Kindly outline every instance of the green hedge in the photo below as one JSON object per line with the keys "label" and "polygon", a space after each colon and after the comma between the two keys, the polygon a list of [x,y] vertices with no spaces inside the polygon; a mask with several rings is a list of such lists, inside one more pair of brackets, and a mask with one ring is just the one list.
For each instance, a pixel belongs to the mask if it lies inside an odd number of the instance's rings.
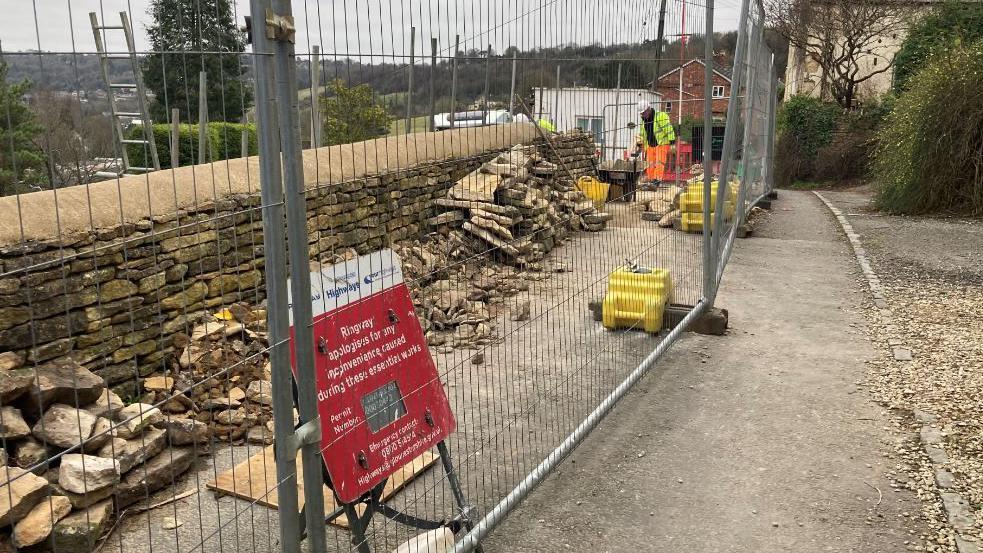
{"label": "green hedge", "polygon": [[780,187],[787,187],[797,180],[812,178],[818,152],[832,142],[841,110],[837,105],[823,102],[819,99],[800,95],[795,95],[781,105],[777,115],[777,127],[776,184]]}
{"label": "green hedge", "polygon": [[[249,155],[255,155],[259,152],[255,124],[240,124],[220,122],[208,123],[206,131],[210,158],[208,162],[241,157],[241,144],[242,130],[247,130],[249,145],[248,149]],[[181,124],[180,132],[179,162],[181,166],[191,165],[198,162],[198,146],[199,126],[195,124]],[[170,125],[156,123],[153,127],[158,156],[162,169],[171,167],[170,135]],[[145,146],[131,143],[127,148],[130,164],[134,166],[150,167]],[[144,139],[142,127],[136,126],[128,130],[127,137],[134,139]]]}

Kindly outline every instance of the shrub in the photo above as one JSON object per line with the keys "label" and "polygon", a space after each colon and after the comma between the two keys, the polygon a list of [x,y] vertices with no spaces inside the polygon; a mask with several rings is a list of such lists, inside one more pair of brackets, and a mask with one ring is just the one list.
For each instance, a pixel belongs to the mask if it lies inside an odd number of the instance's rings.
{"label": "shrub", "polygon": [[916,214],[940,211],[967,214],[983,214],[983,76],[983,40],[969,45],[955,44],[934,54],[911,79],[909,89],[901,95],[878,135],[879,143],[874,164],[875,179],[879,187],[877,203],[882,209],[895,213]]}
{"label": "shrub", "polygon": [[[258,149],[255,124],[250,125],[221,122],[208,123],[206,131],[209,153],[209,161],[216,161],[241,157],[241,144],[242,130],[247,130],[249,146],[249,155],[257,155]],[[181,166],[191,165],[198,162],[198,146],[199,128],[197,124],[181,124],[179,134],[179,161]],[[162,169],[171,167],[170,137],[170,124],[154,124],[153,128],[160,164]],[[127,151],[131,165],[149,167],[150,163],[147,159],[144,145],[132,144],[127,146]],[[143,128],[133,127],[127,133],[128,137],[135,139],[144,139]]]}
{"label": "shrub", "polygon": [[823,103],[820,99],[797,95],[784,102],[779,110],[777,117],[776,181],[779,186],[786,186],[796,179],[812,177],[816,155],[821,148],[831,143],[841,109],[834,104]]}
{"label": "shrub", "polygon": [[775,176],[775,186],[778,188],[790,188],[795,181],[799,178],[800,174],[804,173],[801,162],[802,156],[795,141],[789,139],[781,134],[776,141],[774,166]]}
{"label": "shrub", "polygon": [[947,47],[957,41],[968,43],[983,39],[983,3],[947,0],[913,25],[902,44],[895,58],[894,77],[894,89],[897,94],[908,88],[908,84],[913,75],[920,69],[933,52]]}
{"label": "shrub", "polygon": [[837,128],[829,144],[820,148],[817,152],[811,177],[821,181],[846,182],[865,177],[869,172],[877,142],[876,133],[886,115],[890,113],[894,102],[893,98],[887,97],[880,102],[870,103],[860,110],[843,113],[838,117]]}
{"label": "shrub", "polygon": [[367,140],[388,134],[391,117],[384,104],[380,103],[369,85],[363,84],[350,87],[346,86],[342,80],[337,79],[328,84],[329,95],[321,99],[323,118],[323,140],[325,145],[345,144]]}

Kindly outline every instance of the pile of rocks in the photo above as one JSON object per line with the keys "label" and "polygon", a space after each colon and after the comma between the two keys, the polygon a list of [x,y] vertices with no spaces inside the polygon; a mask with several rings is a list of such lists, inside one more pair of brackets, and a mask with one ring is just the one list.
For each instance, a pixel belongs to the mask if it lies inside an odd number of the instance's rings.
{"label": "pile of rocks", "polygon": [[555,164],[545,160],[536,146],[519,145],[493,159],[454,184],[445,198],[436,200],[436,205],[447,210],[428,220],[432,228],[453,242],[464,244],[465,248],[478,252],[491,251],[508,264],[522,266],[538,262],[573,230],[599,231],[604,229],[612,215],[597,211],[592,201],[576,188],[573,178]]}
{"label": "pile of rocks", "polygon": [[3,441],[0,458],[4,465],[0,487],[0,549],[6,550],[5,543],[19,549],[39,545],[66,552],[90,551],[113,517],[123,509],[171,483],[190,468],[196,456],[193,443],[207,438],[194,425],[167,420],[158,408],[140,402],[127,405],[107,387],[104,380],[70,359],[0,373],[0,437]]}
{"label": "pile of rocks", "polygon": [[643,202],[643,220],[657,221],[659,226],[665,228],[672,227],[674,219],[678,219],[680,214],[679,209],[679,196],[683,190],[680,187],[672,185],[660,188],[655,191],[655,198]]}
{"label": "pile of rocks", "polygon": [[570,130],[560,133],[550,135],[550,144],[544,144],[539,150],[548,160],[553,160],[557,156],[563,160],[564,174],[567,170],[573,178],[587,175],[596,177],[598,150],[591,134],[580,130]]}
{"label": "pile of rocks", "polygon": [[690,185],[702,186],[703,180],[703,166],[698,163],[692,165],[687,172],[692,176],[680,187],[673,185],[661,186],[655,189],[655,198],[645,201],[642,206],[643,210],[642,220],[657,221],[659,226],[665,228],[672,228],[679,219],[681,215],[679,208],[679,197],[682,193],[686,192]]}
{"label": "pile of rocks", "polygon": [[423,243],[418,241],[400,245],[395,248],[401,259],[404,274],[411,283],[410,290],[429,345],[434,346],[439,353],[446,353],[455,348],[471,348],[492,343],[499,339],[495,319],[500,314],[508,311],[513,321],[524,321],[530,317],[530,303],[521,296],[529,290],[530,282],[548,279],[550,272],[563,272],[568,268],[558,263],[545,268],[544,263],[535,263],[524,269],[492,262],[487,256],[467,250],[464,244],[450,240],[436,239]]}
{"label": "pile of rocks", "polygon": [[203,440],[210,438],[231,442],[247,441],[257,444],[270,444],[273,440],[271,367],[267,356],[266,309],[254,309],[245,303],[236,303],[206,318],[194,327],[190,335],[180,335],[175,343],[182,349],[177,357],[170,360],[170,371],[144,379],[143,386],[146,394],[141,400],[161,405],[161,410],[169,415],[171,421],[179,421]]}

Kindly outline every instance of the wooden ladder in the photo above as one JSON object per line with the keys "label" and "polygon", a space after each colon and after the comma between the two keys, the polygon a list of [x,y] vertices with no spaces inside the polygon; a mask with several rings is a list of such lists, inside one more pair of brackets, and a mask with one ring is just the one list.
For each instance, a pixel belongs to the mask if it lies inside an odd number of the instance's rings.
{"label": "wooden ladder", "polygon": [[[100,25],[96,12],[90,12],[89,15],[104,81],[106,84],[115,140],[119,153],[116,164],[117,172],[104,171],[96,172],[97,177],[116,178],[123,175],[145,173],[161,169],[151,121],[147,105],[146,93],[136,53],[135,44],[127,13],[123,10],[120,14],[121,25]],[[113,83],[110,78],[110,66],[111,60],[129,60],[133,75],[133,83]],[[122,31],[126,42],[128,53],[113,53],[107,50],[105,40],[106,31]],[[119,110],[116,93],[121,90],[135,90],[139,112],[125,112]],[[144,147],[144,152],[149,151],[150,166],[135,166],[130,163],[127,145],[139,145]],[[126,138],[121,119],[138,117],[142,120],[143,139]]]}

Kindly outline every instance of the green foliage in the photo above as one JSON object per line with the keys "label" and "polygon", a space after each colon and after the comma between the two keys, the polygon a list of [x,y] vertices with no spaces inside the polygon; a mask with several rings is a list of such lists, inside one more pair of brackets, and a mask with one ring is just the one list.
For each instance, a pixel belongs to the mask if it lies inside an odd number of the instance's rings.
{"label": "green foliage", "polygon": [[913,26],[903,42],[895,58],[894,88],[896,93],[902,92],[908,88],[912,78],[934,52],[950,47],[953,43],[970,43],[983,38],[983,3],[954,0],[948,0],[921,19]]}
{"label": "green foliage", "polygon": [[11,85],[7,80],[8,66],[0,61],[0,196],[29,191],[31,185],[44,185],[47,181],[45,166],[45,157],[42,150],[37,144],[37,140],[43,130],[35,115],[23,100],[24,95],[30,90],[31,84],[26,80]]}
{"label": "green foliage", "polygon": [[[209,123],[206,130],[210,162],[241,157],[242,130],[246,129],[249,145],[249,155],[256,155],[258,151],[256,128],[254,124]],[[198,162],[199,125],[195,124],[182,124],[179,134],[180,145],[178,154],[180,166],[192,165]],[[171,167],[170,126],[166,124],[155,124],[153,128],[160,163],[162,169]],[[131,165],[148,167],[146,148],[142,145],[132,144],[127,146],[127,151]],[[139,127],[134,127],[127,133],[129,138],[144,139],[143,130]]]}
{"label": "green foliage", "polygon": [[784,135],[796,142],[802,154],[812,159],[820,148],[831,142],[836,125],[840,110],[836,105],[827,103],[815,98],[797,95],[782,104],[777,116],[777,129],[780,135]]}
{"label": "green foliage", "polygon": [[157,97],[150,107],[152,118],[157,121],[169,120],[169,108],[180,108],[183,121],[197,122],[199,109],[199,75],[203,70],[206,75],[206,90],[209,121],[240,121],[244,113],[252,104],[252,92],[240,78],[241,53],[245,50],[245,36],[236,28],[230,0],[217,0],[208,3],[208,9],[204,9],[199,0],[152,0],[150,11],[154,21],[146,28],[153,53],[144,58],[142,71],[145,84]]}
{"label": "green foliage", "polygon": [[832,142],[841,109],[836,105],[823,102],[815,98],[797,95],[782,104],[778,112],[776,122],[777,131],[776,160],[776,184],[781,187],[787,187],[795,180],[812,177],[818,151]]}
{"label": "green foliage", "polygon": [[825,188],[828,186],[826,183],[800,180],[797,180],[792,182],[788,188],[795,190],[820,190]]}
{"label": "green foliage", "polygon": [[868,174],[872,160],[872,153],[876,147],[876,133],[884,118],[891,112],[894,101],[893,97],[887,96],[880,101],[868,102],[860,109],[841,113],[838,118],[836,130],[830,143],[820,148],[817,152],[810,177],[821,181],[832,182],[848,182],[864,177]]}
{"label": "green foliage", "polygon": [[702,119],[698,119],[690,115],[684,115],[681,122],[678,126],[677,138],[683,142],[692,143],[693,141],[693,127],[702,127],[704,123]]}
{"label": "green foliage", "polygon": [[391,117],[384,104],[378,101],[371,87],[363,84],[348,88],[339,78],[328,84],[329,96],[321,99],[323,118],[323,144],[328,145],[344,144],[367,140],[388,134]]}
{"label": "green foliage", "polygon": [[926,60],[922,67],[910,80],[908,90],[902,94],[879,132],[879,143],[874,164],[874,176],[879,188],[877,202],[879,207],[892,213],[915,214],[943,212],[983,215],[983,77],[983,40],[971,44],[955,45],[940,49]]}
{"label": "green foliage", "polygon": [[580,68],[581,81],[590,86],[609,87],[618,82],[618,67],[621,66],[621,88],[646,88],[652,80],[652,75],[646,72],[641,64],[632,60],[621,60],[613,59],[596,65],[585,65]]}

